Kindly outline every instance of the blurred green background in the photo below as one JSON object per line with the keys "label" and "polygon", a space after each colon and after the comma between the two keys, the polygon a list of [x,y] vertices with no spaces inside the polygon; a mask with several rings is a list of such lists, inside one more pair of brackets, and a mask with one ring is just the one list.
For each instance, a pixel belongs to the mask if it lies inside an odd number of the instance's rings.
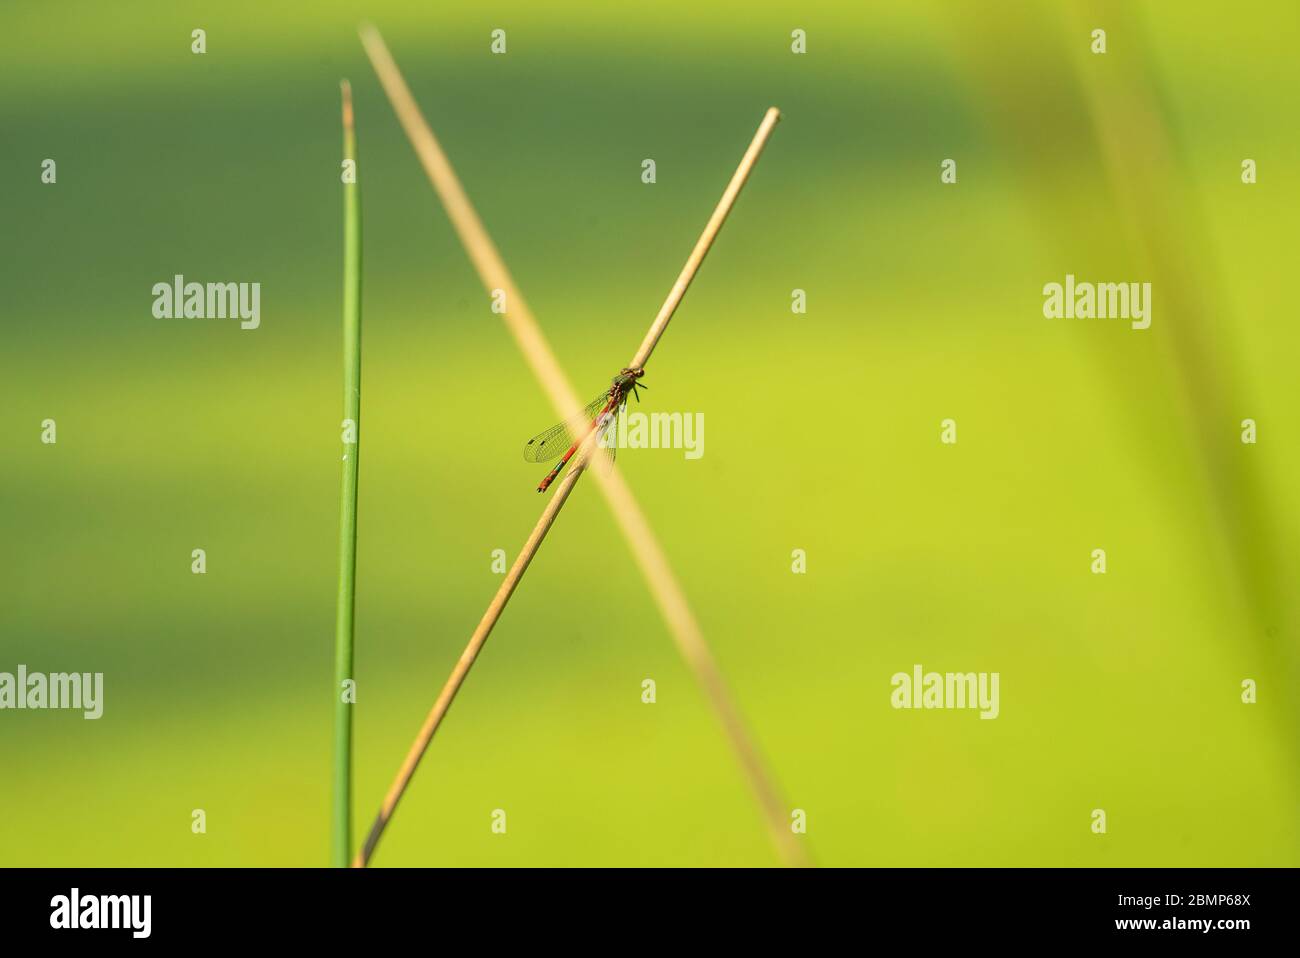
{"label": "blurred green background", "polygon": [[[106,713],[0,712],[0,864],[325,864],[339,475],[341,234],[339,77],[356,89],[365,224],[364,354],[357,635],[356,832],[363,835],[418,725],[499,582],[490,553],[516,554],[542,505],[521,444],[555,418],[471,270],[356,41],[361,18],[378,25],[579,392],[594,394],[634,351],[767,106],[786,116],[648,370],[650,410],[705,412],[705,457],[653,450],[620,456],[790,806],[807,810],[809,850],[821,865],[1300,864],[1297,818],[1297,332],[1293,289],[1299,146],[1296,4],[1037,3],[629,4],[224,3],[10,3],[0,6],[0,273],[3,277],[0,671],[104,671]],[[773,865],[778,859],[716,721],[676,651],[601,497],[579,487],[473,671],[378,850],[376,865]],[[889,677],[917,663],[934,670],[1001,672],[1001,716],[891,709]],[[1153,326],[1044,319],[1041,288],[1071,272],[1082,280],[1152,282]],[[151,285],[173,277],[262,283],[261,329],[223,321],[153,319]],[[489,54],[489,31],[507,30],[508,54]],[[942,159],[958,160],[958,184],[940,185]],[[1090,575],[1092,549],[1107,549],[1109,573]],[[207,575],[190,574],[191,549],[207,549]],[[940,445],[939,421],[952,417],[959,443]],[[1238,441],[1245,417],[1258,421],[1258,445]],[[38,441],[44,418],[58,420],[57,445]],[[1108,834],[1091,834],[1091,809],[1107,810]],[[1087,51],[1096,27],[1109,34],[1104,57]],[[807,30],[808,54],[790,53],[792,29]],[[1260,165],[1257,185],[1239,182],[1245,157]],[[508,834],[490,832],[492,809],[508,811]],[[645,677],[658,681],[658,704],[639,701]],[[45,157],[57,160],[57,185],[39,182]],[[808,573],[790,573],[794,548],[807,549]],[[791,314],[793,288],[807,290],[808,313]],[[1258,682],[1258,704],[1239,701],[1244,678]],[[208,53],[190,53],[190,30],[202,27]],[[641,183],[642,159],[656,159],[658,183]],[[207,834],[190,834],[194,808],[207,811]]]}

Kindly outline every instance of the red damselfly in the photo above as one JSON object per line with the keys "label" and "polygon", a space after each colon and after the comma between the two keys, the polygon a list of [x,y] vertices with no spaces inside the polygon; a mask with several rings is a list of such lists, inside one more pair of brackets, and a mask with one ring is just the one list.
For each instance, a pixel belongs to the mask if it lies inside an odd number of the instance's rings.
{"label": "red damselfly", "polygon": [[616,452],[617,418],[630,393],[639,401],[639,389],[649,388],[639,381],[644,374],[643,368],[624,368],[612,379],[610,387],[569,420],[559,423],[536,436],[526,444],[524,457],[527,462],[547,462],[563,453],[563,457],[537,487],[537,492],[545,492],[593,430],[600,431],[599,443],[606,448],[612,460]]}

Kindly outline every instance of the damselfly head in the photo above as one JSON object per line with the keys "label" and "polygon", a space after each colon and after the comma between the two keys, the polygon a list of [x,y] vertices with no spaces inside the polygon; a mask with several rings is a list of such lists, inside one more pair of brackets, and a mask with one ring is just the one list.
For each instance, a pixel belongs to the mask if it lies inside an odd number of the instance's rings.
{"label": "damselfly head", "polygon": [[644,375],[644,369],[640,367],[624,367],[612,381],[614,388],[624,396],[631,392],[639,402],[639,388],[649,388],[638,382]]}

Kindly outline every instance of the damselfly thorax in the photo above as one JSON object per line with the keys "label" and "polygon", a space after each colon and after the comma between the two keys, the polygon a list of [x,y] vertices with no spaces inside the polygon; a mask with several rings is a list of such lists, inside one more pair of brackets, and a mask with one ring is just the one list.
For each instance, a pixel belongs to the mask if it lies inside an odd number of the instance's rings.
{"label": "damselfly thorax", "polygon": [[609,388],[589,403],[581,412],[537,435],[526,444],[524,459],[529,462],[546,462],[562,454],[562,458],[538,486],[539,493],[545,491],[591,433],[598,430],[601,438],[600,444],[612,460],[617,452],[616,443],[609,440],[617,434],[617,418],[631,393],[639,402],[639,389],[649,388],[639,381],[645,373],[641,367],[626,367],[612,379]]}

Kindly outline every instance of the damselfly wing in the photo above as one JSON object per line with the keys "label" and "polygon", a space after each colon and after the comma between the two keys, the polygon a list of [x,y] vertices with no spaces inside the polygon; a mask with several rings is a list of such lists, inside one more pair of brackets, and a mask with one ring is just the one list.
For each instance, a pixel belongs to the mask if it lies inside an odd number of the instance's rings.
{"label": "damselfly wing", "polygon": [[574,444],[584,439],[609,401],[609,395],[607,391],[589,403],[582,411],[544,431],[528,441],[525,447],[524,460],[532,463],[544,463],[564,454]]}

